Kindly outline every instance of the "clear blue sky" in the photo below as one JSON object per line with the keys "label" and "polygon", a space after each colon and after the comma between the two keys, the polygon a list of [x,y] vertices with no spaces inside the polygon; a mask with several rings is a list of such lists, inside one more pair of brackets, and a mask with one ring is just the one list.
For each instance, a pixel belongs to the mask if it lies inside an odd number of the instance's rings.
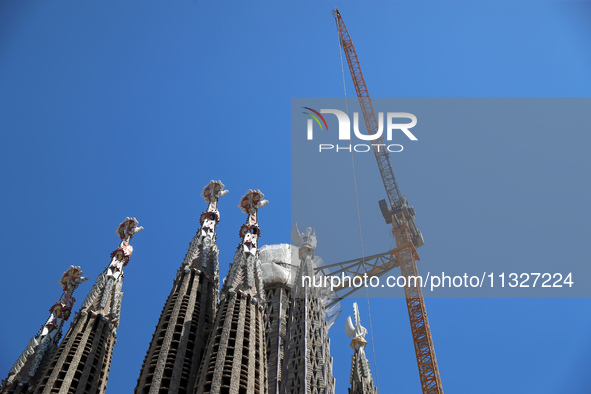
{"label": "clear blue sky", "polygon": [[[590,5],[585,2],[520,1],[438,2],[270,2],[125,1],[77,2],[3,0],[0,5],[0,159],[3,183],[1,237],[2,284],[0,290],[5,309],[0,327],[0,374],[3,378],[30,338],[37,332],[60,293],[58,279],[70,264],[79,265],[91,279],[76,291],[76,311],[97,276],[109,262],[109,253],[119,245],[114,229],[127,216],[135,216],[146,229],[133,240],[135,251],[126,269],[122,318],[108,385],[108,393],[131,393],[162,306],[205,206],[199,194],[210,179],[221,179],[231,192],[220,201],[221,221],[218,232],[223,274],[239,240],[238,231],[245,218],[236,205],[248,188],[260,188],[271,203],[259,212],[263,243],[289,242],[290,213],[290,97],[342,96],[342,81],[335,26],[330,10],[338,5],[354,40],[371,94],[377,97],[466,96],[588,96],[591,89]],[[589,393],[591,302],[587,299],[428,299],[427,306],[444,388],[447,393]],[[539,212],[548,218],[532,224],[517,216],[514,221],[483,220],[473,228],[515,237],[515,224],[524,240],[557,257],[589,263],[589,254],[581,245],[589,240],[589,210],[582,201],[589,195],[589,179],[557,176],[548,179],[546,188],[521,189],[521,202],[536,201],[539,192],[553,194],[557,205]],[[380,393],[421,392],[403,299],[371,300]],[[504,238],[482,239],[472,246],[462,239],[447,245],[436,240],[446,227],[435,225],[429,198],[463,199],[473,186],[468,179],[462,189],[447,189],[444,181],[431,194],[404,173],[413,163],[400,163],[399,180],[415,206],[427,243],[421,251],[425,260],[450,259],[465,253],[475,259],[482,253],[503,248]],[[347,392],[351,349],[342,327],[353,301],[343,301],[344,314],[330,332],[338,394]],[[589,135],[569,135],[560,150],[536,152],[547,163],[574,162],[583,173],[590,168],[589,158],[578,154],[589,142]],[[488,212],[503,195],[498,189],[480,204],[453,213],[460,219]],[[491,178],[508,170],[502,159],[484,167]],[[534,251],[511,248],[504,258],[525,258]],[[550,217],[568,214],[567,227],[552,227]],[[366,300],[361,300],[362,319],[367,322]],[[559,234],[549,242],[541,234]],[[354,224],[356,212],[346,212]]]}

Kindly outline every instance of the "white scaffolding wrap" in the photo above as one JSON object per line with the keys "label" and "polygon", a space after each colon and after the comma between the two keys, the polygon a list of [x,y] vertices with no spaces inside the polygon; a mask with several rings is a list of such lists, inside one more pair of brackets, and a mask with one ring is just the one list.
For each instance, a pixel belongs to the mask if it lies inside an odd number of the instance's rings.
{"label": "white scaffolding wrap", "polygon": [[301,262],[298,257],[298,247],[287,244],[278,244],[276,245],[264,245],[260,250],[260,258],[262,275],[264,283],[279,283],[287,285],[291,289]]}
{"label": "white scaffolding wrap", "polygon": [[[301,264],[298,247],[290,244],[278,244],[274,245],[266,245],[261,248],[259,256],[261,264],[261,271],[264,284],[282,284],[289,288],[296,297],[302,287],[302,283],[295,283]],[[330,290],[330,285],[327,287],[314,287],[314,293],[321,297],[325,310],[325,316],[329,330],[341,313],[341,307],[340,302],[333,302],[339,298],[336,293]],[[315,256],[312,263],[312,267],[314,270],[324,264],[320,257]],[[323,274],[317,273],[316,278],[313,283],[320,284],[324,284]]]}

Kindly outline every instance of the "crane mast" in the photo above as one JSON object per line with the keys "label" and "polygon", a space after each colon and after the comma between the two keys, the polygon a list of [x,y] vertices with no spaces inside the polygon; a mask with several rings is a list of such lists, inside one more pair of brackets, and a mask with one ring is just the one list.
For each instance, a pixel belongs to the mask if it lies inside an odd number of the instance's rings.
{"label": "crane mast", "polygon": [[[396,242],[396,248],[389,252],[395,258],[395,262],[384,268],[390,269],[395,265],[400,266],[402,275],[408,278],[412,276],[417,277],[418,273],[416,261],[420,259],[416,249],[424,244],[422,234],[417,228],[414,222],[415,211],[400,192],[389,158],[389,153],[379,147],[385,145],[381,135],[372,146],[389,202],[381,200],[379,205],[386,222],[393,225],[392,231]],[[443,394],[441,382],[422,291],[420,286],[409,286],[409,280],[404,289],[423,394]],[[342,48],[345,53],[353,81],[369,135],[377,134],[378,128],[376,117],[355,49],[340,12],[336,8],[332,11],[336,21]]]}

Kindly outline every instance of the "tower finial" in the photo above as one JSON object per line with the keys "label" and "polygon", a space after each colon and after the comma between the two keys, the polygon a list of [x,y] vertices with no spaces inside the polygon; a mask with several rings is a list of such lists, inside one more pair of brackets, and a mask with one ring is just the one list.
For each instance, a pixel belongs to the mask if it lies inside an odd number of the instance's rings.
{"label": "tower finial", "polygon": [[224,190],[224,186],[225,186],[222,182],[218,180],[219,181],[210,180],[209,185],[205,186],[203,191],[201,195],[204,200],[208,203],[218,202],[219,198],[227,194],[230,190]]}
{"label": "tower finial", "polygon": [[117,233],[119,237],[122,241],[117,249],[111,253],[111,262],[106,271],[106,276],[118,279],[122,272],[122,270],[128,263],[131,255],[133,251],[133,247],[129,244],[133,236],[144,229],[142,226],[138,226],[138,222],[136,218],[125,217],[127,218],[118,226]]}
{"label": "tower finial", "polygon": [[345,330],[348,336],[352,338],[351,346],[354,350],[360,347],[360,346],[364,348],[367,343],[365,339],[365,335],[367,334],[367,329],[361,325],[358,306],[356,302],[353,303],[355,325],[353,325],[350,315],[347,319],[345,325]]}
{"label": "tower finial", "polygon": [[117,232],[118,236],[123,240],[129,242],[133,237],[137,233],[145,229],[141,226],[137,226],[139,223],[136,218],[125,217],[127,218],[118,226]]}
{"label": "tower finial", "polygon": [[248,215],[246,223],[240,228],[240,235],[242,241],[239,247],[246,253],[254,256],[258,249],[258,238],[260,238],[260,229],[258,225],[257,212],[259,208],[268,204],[268,200],[264,200],[264,194],[258,190],[250,190],[242,197],[238,206],[241,208],[242,212]]}
{"label": "tower finial", "polygon": [[200,221],[201,226],[197,234],[200,241],[202,241],[207,238],[212,241],[215,240],[215,228],[220,219],[220,214],[217,208],[217,203],[220,198],[229,192],[228,190],[224,190],[224,184],[220,181],[211,180],[207,186],[205,186],[201,195],[208,204],[207,210],[201,214]]}
{"label": "tower finial", "polygon": [[317,239],[315,234],[315,230],[310,227],[307,228],[306,233],[300,233],[297,222],[291,232],[291,239],[293,244],[299,247],[299,255],[300,259],[307,254],[314,258],[314,251],[317,245]]}

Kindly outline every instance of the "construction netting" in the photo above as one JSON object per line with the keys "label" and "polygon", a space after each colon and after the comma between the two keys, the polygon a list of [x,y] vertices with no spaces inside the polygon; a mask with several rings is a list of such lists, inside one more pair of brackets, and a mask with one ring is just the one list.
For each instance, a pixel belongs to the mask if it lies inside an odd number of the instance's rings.
{"label": "construction netting", "polygon": [[[337,319],[341,312],[341,307],[337,294],[330,289],[330,281],[327,282],[328,286],[324,286],[325,282],[321,273],[316,273],[316,269],[324,264],[322,259],[316,256],[306,262],[304,269],[301,269],[302,265],[302,261],[299,257],[299,247],[288,244],[277,244],[275,245],[265,245],[260,250],[260,256],[262,276],[265,286],[269,284],[277,284],[284,285],[291,290],[291,294],[295,297],[301,296],[304,287],[308,289],[308,293],[321,298],[324,307],[327,324],[329,329]],[[305,276],[310,279],[301,280]]]}

